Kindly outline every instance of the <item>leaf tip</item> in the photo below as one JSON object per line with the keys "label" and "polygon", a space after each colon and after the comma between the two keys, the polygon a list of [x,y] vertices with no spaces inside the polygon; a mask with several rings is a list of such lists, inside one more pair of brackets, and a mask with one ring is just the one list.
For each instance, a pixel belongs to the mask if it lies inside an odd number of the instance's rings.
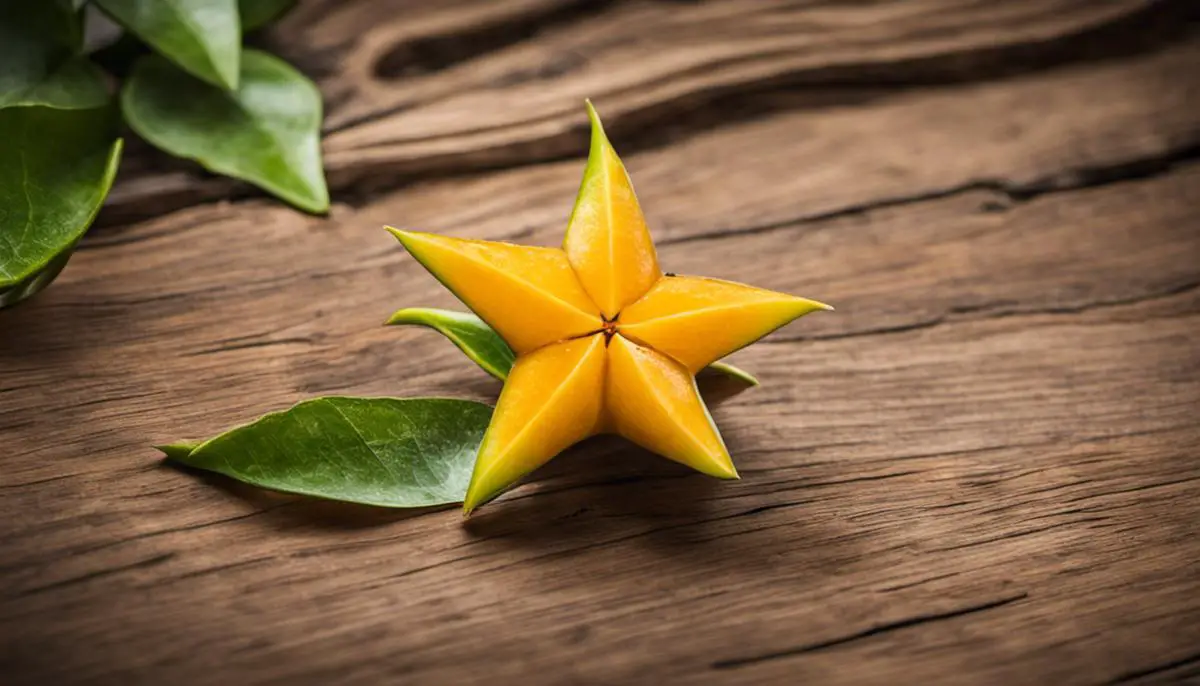
{"label": "leaf tip", "polygon": [[294,188],[287,192],[278,191],[265,185],[261,187],[303,211],[313,215],[324,216],[329,214],[331,203],[329,193],[322,170],[317,170],[320,172],[316,178],[310,179],[311,185],[297,189]]}
{"label": "leaf tip", "polygon": [[177,442],[170,444],[164,444],[152,446],[157,450],[163,453],[166,459],[179,462],[183,461],[198,447],[199,443],[185,442]]}
{"label": "leaf tip", "polygon": [[[234,48],[214,60],[210,58],[214,73],[220,87],[231,93],[237,93],[240,86],[242,55],[241,43],[239,41],[230,47]],[[234,12],[233,20],[238,21],[237,13]],[[241,35],[240,25],[236,34]]]}
{"label": "leaf tip", "polygon": [[416,312],[416,308],[404,308],[393,313],[387,320],[384,325],[387,326],[409,324],[414,322],[414,316]]}
{"label": "leaf tip", "polygon": [[300,207],[303,209],[314,215],[325,216],[329,214],[330,208],[330,201],[327,195],[326,195],[316,201],[316,202]]}
{"label": "leaf tip", "polygon": [[741,382],[745,384],[749,387],[757,387],[761,385],[759,379],[752,374],[740,368],[730,364],[722,362],[713,362],[704,370],[712,373],[721,374],[727,377]]}

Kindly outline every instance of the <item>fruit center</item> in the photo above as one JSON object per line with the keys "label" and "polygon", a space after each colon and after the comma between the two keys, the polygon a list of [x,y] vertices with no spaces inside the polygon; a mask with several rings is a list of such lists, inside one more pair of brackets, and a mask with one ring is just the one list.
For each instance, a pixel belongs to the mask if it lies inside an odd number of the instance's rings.
{"label": "fruit center", "polygon": [[600,331],[604,333],[606,340],[606,345],[618,331],[617,315],[613,320],[603,319],[603,323]]}

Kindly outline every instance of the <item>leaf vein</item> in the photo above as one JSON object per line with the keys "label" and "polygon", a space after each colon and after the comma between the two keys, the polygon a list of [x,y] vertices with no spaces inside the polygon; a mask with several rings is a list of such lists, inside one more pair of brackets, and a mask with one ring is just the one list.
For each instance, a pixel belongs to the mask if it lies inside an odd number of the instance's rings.
{"label": "leaf vein", "polygon": [[340,407],[333,403],[327,401],[325,404],[332,409],[351,430],[358,440],[384,471],[384,472],[390,476],[394,483],[402,482],[392,468],[382,460],[376,450],[370,445],[356,425],[345,414]]}

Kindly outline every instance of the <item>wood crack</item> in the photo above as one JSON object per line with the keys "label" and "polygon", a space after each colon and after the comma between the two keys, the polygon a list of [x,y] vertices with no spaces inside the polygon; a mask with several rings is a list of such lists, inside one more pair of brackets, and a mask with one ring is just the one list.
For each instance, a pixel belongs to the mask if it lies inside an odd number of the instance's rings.
{"label": "wood crack", "polygon": [[1127,683],[1150,677],[1200,663],[1200,652],[1174,660],[1122,674],[1106,683],[1111,684],[1118,684]]}
{"label": "wood crack", "polygon": [[[834,486],[839,486],[856,483],[886,480],[921,474],[920,471],[909,470],[882,474],[821,481],[802,482],[783,488],[755,491],[755,496],[769,495]],[[802,503],[796,502],[787,502],[762,506],[730,516],[741,516],[752,515],[776,509],[794,506]],[[737,495],[714,498],[714,500],[726,500]],[[760,472],[769,470],[756,470]]]}
{"label": "wood crack", "polygon": [[[797,47],[780,47],[740,53],[719,64],[695,64],[628,87],[589,92],[592,97],[628,104],[614,112],[608,128],[621,138],[624,154],[659,149],[712,129],[741,124],[783,112],[862,104],[914,90],[1006,79],[1080,63],[1108,61],[1153,52],[1186,39],[1198,6],[1186,0],[1162,0],[1102,16],[1082,12],[1075,27],[1065,19],[1078,9],[1057,7],[1043,18],[1025,17],[1028,22],[1062,19],[1061,34],[1047,37],[1018,24],[1018,37],[996,45],[960,45],[940,50],[926,48],[899,60],[881,60],[862,55],[815,63]],[[607,14],[605,6],[631,7],[631,16],[637,17],[636,5],[606,1],[594,3],[575,2],[532,8],[485,25],[467,24],[449,32],[413,38],[394,47],[374,62],[373,71],[386,75],[438,74],[471,59],[496,74],[485,88],[496,89],[526,80],[544,80],[555,98],[545,106],[507,123],[470,115],[459,124],[410,133],[402,121],[450,106],[464,86],[451,87],[461,76],[422,82],[424,95],[381,94],[379,103],[361,105],[341,118],[332,111],[325,133],[334,138],[327,147],[329,184],[337,202],[358,206],[419,180],[444,179],[576,159],[587,128],[574,122],[578,98],[562,98],[572,76],[584,77],[589,61],[575,54],[552,29],[571,28]],[[123,180],[100,224],[146,219],[186,207],[260,195],[246,184],[176,172],[168,178],[151,179],[159,163],[147,165],[137,189],[125,196]],[[519,60],[506,72],[500,67],[515,60],[503,48],[527,41],[546,50],[541,62],[532,67]],[[347,86],[335,80],[345,74],[332,74],[321,83],[328,99]],[[758,76],[710,78],[714,72],[744,70]],[[637,97],[637,93],[662,91],[662,97]],[[389,79],[369,90],[387,90]],[[794,28],[800,45],[805,37],[802,29]],[[366,127],[382,133],[357,135]],[[357,35],[345,41],[353,48]],[[555,34],[542,41],[540,33]]]}
{"label": "wood crack", "polygon": [[[971,321],[994,320],[1020,316],[1057,315],[1069,315],[1085,313],[1093,310],[1136,305],[1154,301],[1163,300],[1187,294],[1200,289],[1200,279],[1189,281],[1167,289],[1128,297],[1089,302],[1079,305],[1023,309],[1017,308],[991,311],[985,308],[973,307],[952,307],[945,314],[929,319],[907,324],[838,333],[791,337],[768,338],[761,342],[769,344],[783,344],[804,341],[828,341],[879,335],[890,335],[934,328],[944,324]],[[980,316],[963,317],[964,314],[979,314]]]}
{"label": "wood crack", "polygon": [[[582,22],[602,13],[614,4],[614,0],[572,0],[535,7],[532,12],[501,17],[498,21],[464,27],[454,32],[420,37],[394,46],[375,61],[371,71],[377,78],[389,80],[442,70],[532,39],[542,32],[564,25]],[[345,129],[384,116],[389,112],[378,112],[368,116],[341,122],[329,132]]]}
{"label": "wood crack", "polygon": [[158,566],[176,557],[176,553],[166,553],[129,564],[102,569],[78,576],[26,589],[20,592],[19,596],[29,596],[78,584],[93,580],[110,576],[132,570]]}
{"label": "wood crack", "polygon": [[981,179],[918,194],[879,199],[822,212],[759,225],[723,229],[660,240],[658,245],[675,245],[791,229],[804,225],[869,214],[876,211],[925,203],[979,191],[995,193],[1005,201],[994,208],[1003,209],[1054,193],[1069,192],[1152,178],[1188,166],[1200,158],[1200,143],[1192,142],[1182,147],[1159,154],[1105,166],[1082,167],[1027,183],[1016,183],[998,179]]}
{"label": "wood crack", "polygon": [[206,567],[175,575],[158,577],[144,586],[148,588],[167,585],[172,583],[237,569],[245,568],[272,562],[277,558],[273,556],[256,558]]}
{"label": "wood crack", "polygon": [[1028,593],[1021,593],[1009,597],[939,613],[924,614],[896,621],[878,625],[856,633],[828,640],[763,654],[717,661],[711,664],[711,668],[719,670],[740,668],[774,660],[794,657],[845,645],[850,643],[909,628],[935,622],[953,619],[1009,605],[1029,597]]}
{"label": "wood crack", "polygon": [[255,511],[247,513],[194,524],[184,525],[140,533],[135,535],[71,551],[71,555],[81,555],[94,553],[104,550],[125,545],[133,542],[172,534],[199,530],[214,526],[223,525],[259,516],[279,508],[294,504],[293,500],[270,505]]}
{"label": "wood crack", "polygon": [[1072,527],[1079,524],[1108,521],[1108,517],[1098,516],[1096,517],[1087,517],[1060,522],[1050,525],[1008,532],[997,536],[968,541],[964,543],[947,546],[929,548],[929,552],[946,552],[965,549],[997,542],[1010,540],[1045,532],[1065,527]]}
{"label": "wood crack", "polygon": [[211,355],[241,350],[280,346],[299,345],[313,345],[315,341],[309,337],[289,337],[277,339],[227,344],[187,353],[183,356],[191,357]]}

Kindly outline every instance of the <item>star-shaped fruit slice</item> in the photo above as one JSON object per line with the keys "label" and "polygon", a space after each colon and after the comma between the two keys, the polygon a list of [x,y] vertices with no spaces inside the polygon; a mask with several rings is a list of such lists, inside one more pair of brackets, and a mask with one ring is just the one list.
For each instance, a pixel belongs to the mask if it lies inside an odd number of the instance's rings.
{"label": "star-shaped fruit slice", "polygon": [[561,249],[457,238],[388,228],[411,254],[508,343],[517,355],[480,448],[464,504],[465,514],[493,498],[570,446],[597,433],[615,433],[665,457],[720,478],[738,478],[731,457],[695,386],[696,372],[808,312],[831,307],[815,301],[716,279],[664,274],[625,167],[613,149],[592,106],[588,103],[593,134],[587,166]]}

